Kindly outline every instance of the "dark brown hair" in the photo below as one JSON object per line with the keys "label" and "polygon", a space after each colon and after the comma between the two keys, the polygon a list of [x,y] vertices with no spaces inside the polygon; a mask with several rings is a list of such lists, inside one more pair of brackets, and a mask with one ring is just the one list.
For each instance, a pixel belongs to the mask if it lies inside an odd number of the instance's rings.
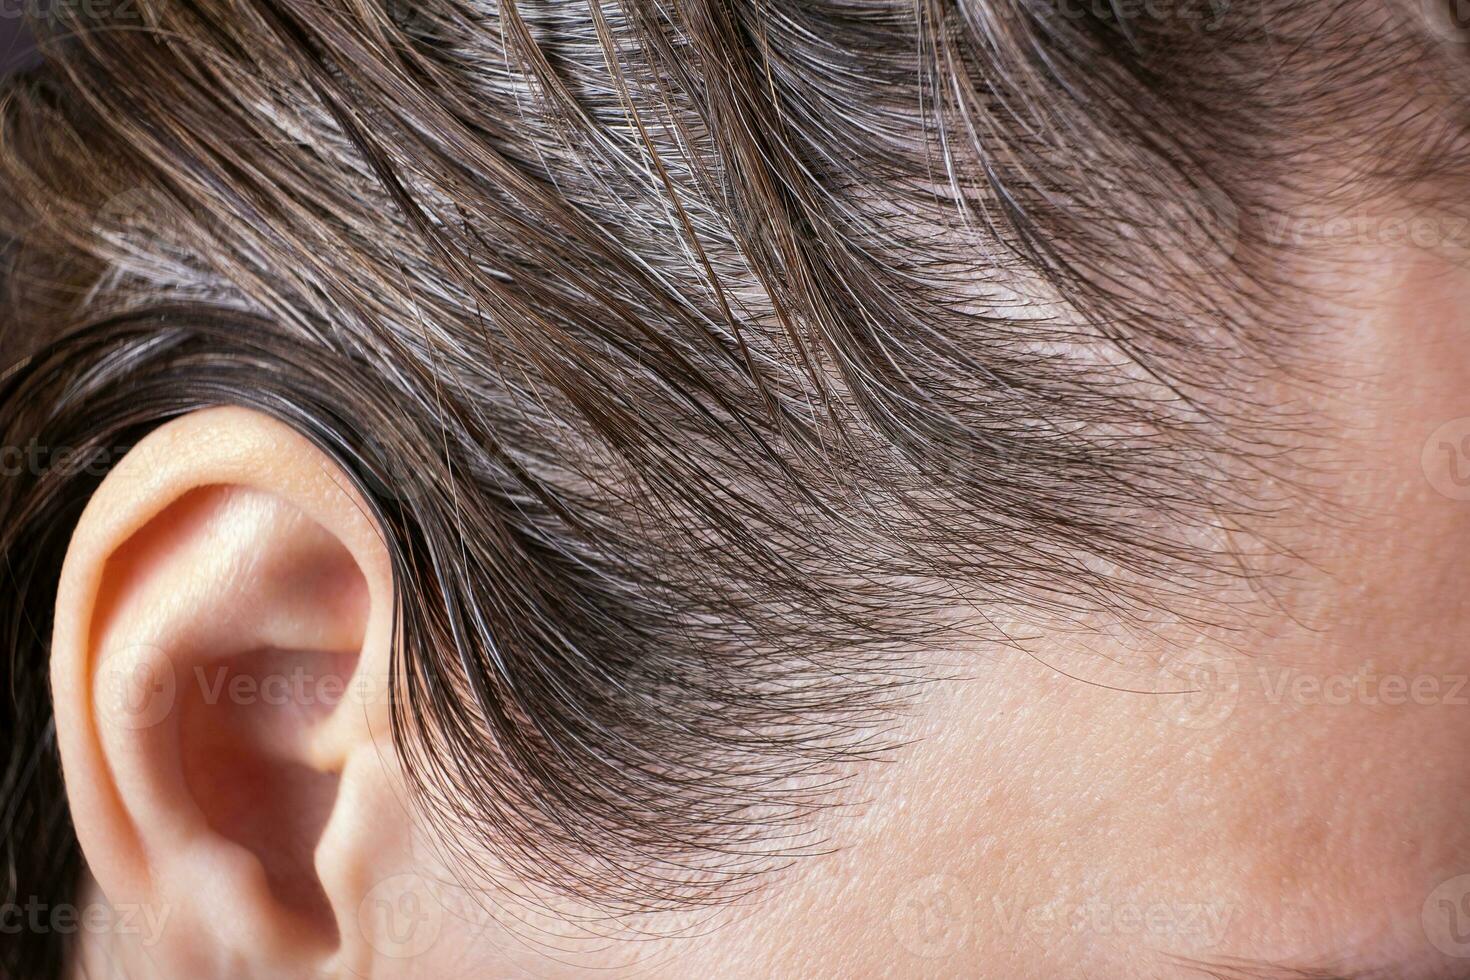
{"label": "dark brown hair", "polygon": [[[10,739],[0,829],[7,898],[65,901],[81,861],[67,816],[46,685],[51,606],[69,531],[109,461],[162,421],[208,404],[245,404],[287,421],[339,460],[376,509],[394,558],[401,627],[394,731],[421,806],[453,840],[475,840],[522,880],[618,911],[723,902],[814,845],[809,815],[832,802],[848,762],[882,753],[886,721],[926,670],[914,651],[963,635],[1004,642],[1000,619],[1105,613],[1130,621],[1234,589],[1272,549],[1257,529],[1283,499],[1274,462],[1301,421],[1268,414],[1257,383],[1302,364],[1314,301],[1261,222],[1320,190],[1302,176],[1363,158],[1393,160],[1392,172],[1357,171],[1350,192],[1458,168],[1459,119],[1409,110],[1447,88],[1444,46],[1389,4],[873,0],[628,2],[144,0],[82,6],[57,0],[35,24],[46,63],[0,88],[0,225],[7,265],[0,280],[0,446],[39,449],[1,481],[0,727]],[[0,973],[30,978],[60,969],[60,936],[7,946]]]}

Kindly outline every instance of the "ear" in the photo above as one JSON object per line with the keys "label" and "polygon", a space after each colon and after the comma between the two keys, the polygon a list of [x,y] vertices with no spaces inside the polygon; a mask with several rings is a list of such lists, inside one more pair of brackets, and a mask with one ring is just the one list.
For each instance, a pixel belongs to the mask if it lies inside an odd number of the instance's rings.
{"label": "ear", "polygon": [[63,570],[51,653],[57,731],[71,811],[90,873],[111,907],[141,909],[154,927],[142,974],[192,977],[319,976],[361,961],[359,905],[372,884],[386,876],[410,821],[392,772],[388,688],[394,597],[389,553],[370,513],[330,459],[307,439],[264,415],[236,407],[197,412],[166,424],[137,445],[103,482],[76,527]]}

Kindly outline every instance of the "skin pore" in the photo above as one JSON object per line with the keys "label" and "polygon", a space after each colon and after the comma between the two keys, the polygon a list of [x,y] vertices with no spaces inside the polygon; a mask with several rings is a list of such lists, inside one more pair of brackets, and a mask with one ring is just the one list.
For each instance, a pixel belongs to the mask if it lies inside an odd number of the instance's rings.
{"label": "skin pore", "polygon": [[[903,719],[906,744],[886,763],[865,767],[821,827],[832,853],[800,860],[748,900],[714,911],[608,919],[563,903],[542,907],[507,892],[479,897],[456,887],[453,854],[408,815],[397,770],[370,738],[345,767],[326,838],[343,853],[373,852],[369,874],[354,887],[325,886],[340,946],[366,952],[323,961],[342,976],[607,976],[930,977],[1460,977],[1466,970],[1462,899],[1470,890],[1470,776],[1461,762],[1470,734],[1469,522],[1455,467],[1470,467],[1452,421],[1470,417],[1470,361],[1461,356],[1470,280],[1458,254],[1399,246],[1375,250],[1340,287],[1340,314],[1322,357],[1337,368],[1333,382],[1310,391],[1325,434],[1299,469],[1314,502],[1277,520],[1274,540],[1297,557],[1288,576],[1239,623],[1204,628],[1182,622],[1045,631],[1017,623],[1018,646],[963,650],[963,675],[927,686]],[[75,976],[147,975],[190,938],[176,898],[143,903],[178,915],[147,942],[120,929],[81,937]],[[105,888],[91,880],[80,902],[102,904]],[[188,442],[222,424],[203,413]],[[315,858],[326,881],[332,860],[324,845]],[[957,651],[946,650],[934,663],[954,666]]]}

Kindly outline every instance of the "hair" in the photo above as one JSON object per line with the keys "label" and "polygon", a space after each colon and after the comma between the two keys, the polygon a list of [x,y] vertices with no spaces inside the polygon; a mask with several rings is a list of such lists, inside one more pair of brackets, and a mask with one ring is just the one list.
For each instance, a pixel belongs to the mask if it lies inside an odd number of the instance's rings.
{"label": "hair", "polygon": [[[121,0],[56,6],[33,23],[45,63],[0,87],[0,242],[0,447],[32,454],[0,478],[0,728],[8,738],[0,843],[8,899],[67,900],[82,865],[65,802],[46,676],[55,585],[72,526],[110,461],[161,422],[206,405],[243,404],[286,421],[337,460],[374,509],[392,556],[397,596],[394,738],[420,808],[445,834],[493,856],[485,881],[506,875],[615,913],[713,906],[758,886],[769,871],[821,844],[812,816],[833,802],[851,763],[891,749],[889,723],[925,672],[914,653],[959,636],[1005,642],[1005,616],[1142,618],[1249,577],[1270,544],[1254,530],[1283,498],[1276,460],[1289,443],[1260,386],[1308,358],[1314,298],[1264,222],[1321,190],[1306,175],[1353,170],[1341,193],[1457,172],[1460,119],[1412,109],[1456,85],[1444,47],[1387,4],[1254,0],[1223,5],[1021,0],[665,0],[342,0],[335,2]],[[32,934],[0,956],[5,976],[56,975],[63,937]]]}

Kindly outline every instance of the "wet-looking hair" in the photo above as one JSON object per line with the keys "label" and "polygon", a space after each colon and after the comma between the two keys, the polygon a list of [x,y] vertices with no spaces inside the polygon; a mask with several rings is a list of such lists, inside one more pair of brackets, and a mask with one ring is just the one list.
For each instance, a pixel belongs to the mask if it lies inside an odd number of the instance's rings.
{"label": "wet-looking hair", "polygon": [[[760,885],[767,871],[818,845],[812,821],[853,761],[884,752],[888,723],[924,672],[914,652],[955,640],[1005,640],[1000,622],[1189,614],[1199,594],[1229,595],[1274,553],[1261,527],[1282,502],[1281,449],[1306,422],[1266,411],[1261,380],[1310,369],[1315,301],[1301,272],[1315,257],[1272,240],[1270,220],[1301,203],[1455,174],[1465,166],[1458,118],[1422,105],[1459,105],[1457,53],[1390,0],[1125,3],[1121,0],[237,0],[51,3],[33,25],[45,63],[0,86],[0,442],[9,464],[0,483],[0,731],[6,739],[0,841],[6,899],[66,901],[81,864],[63,793],[46,677],[55,583],[70,531],[108,464],[160,422],[206,405],[244,404],[286,421],[337,459],[377,512],[397,576],[395,739],[420,807],[450,840],[474,841],[505,875],[615,912],[711,906]],[[47,933],[5,946],[0,973],[37,977],[58,971],[64,937]]]}

